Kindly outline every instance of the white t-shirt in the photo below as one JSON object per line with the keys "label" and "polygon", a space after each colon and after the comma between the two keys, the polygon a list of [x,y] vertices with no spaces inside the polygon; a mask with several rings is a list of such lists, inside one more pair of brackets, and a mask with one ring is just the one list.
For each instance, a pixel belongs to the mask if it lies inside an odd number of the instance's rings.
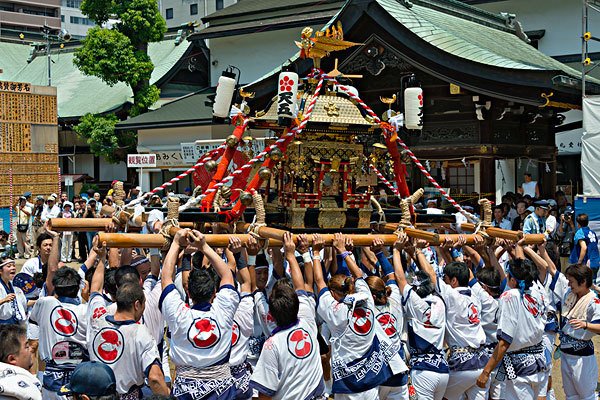
{"label": "white t-shirt", "polygon": [[37,378],[28,371],[20,367],[5,363],[0,362],[0,400],[20,399],[37,400],[42,400],[41,389],[41,385]]}
{"label": "white t-shirt", "polygon": [[323,374],[317,337],[317,329],[314,299],[304,291],[297,291],[300,303],[297,323],[285,328],[276,328],[271,337],[266,340],[251,379],[252,387],[276,400],[283,399],[309,399],[322,394],[324,389]]}
{"label": "white t-shirt", "polygon": [[0,305],[0,321],[6,321],[14,318],[15,321],[22,323],[27,319],[27,300],[21,289],[14,287],[10,282],[7,286],[0,278],[0,299],[3,299],[11,293],[15,293],[16,297],[13,301]]}
{"label": "white t-shirt", "polygon": [[[594,355],[594,348],[592,339],[596,334],[585,329],[574,329],[563,314],[560,336],[560,350],[566,354],[584,356]],[[563,313],[565,313],[564,306],[571,290],[568,286],[568,281],[564,274],[557,272],[557,283],[554,287],[554,293],[562,299]],[[600,323],[600,300],[596,296],[588,305],[586,312],[586,321],[591,324],[596,324]]]}
{"label": "white t-shirt", "polygon": [[333,393],[355,393],[369,390],[382,384],[392,376],[408,370],[399,354],[400,348],[391,341],[376,320],[376,308],[369,288],[364,279],[360,278],[355,281],[356,293],[345,297],[344,303],[336,301],[326,287],[319,294],[317,312],[326,323],[331,333],[331,355],[333,387]]}
{"label": "white t-shirt", "polygon": [[542,294],[537,287],[532,286],[531,290],[522,296],[518,289],[510,289],[506,291],[500,296],[499,301],[498,338],[504,340],[510,344],[507,352],[513,352],[539,344],[541,342],[546,320],[546,316],[545,301]]}
{"label": "white t-shirt", "polygon": [[479,301],[481,305],[481,326],[485,334],[486,340],[486,344],[493,344],[497,343],[497,331],[499,308],[498,303],[498,299],[493,298],[481,285],[475,278],[469,283],[472,293]]}
{"label": "white t-shirt", "polygon": [[[87,314],[88,304],[78,304],[70,299],[66,299],[66,301],[60,301],[56,298],[52,296],[46,296],[39,299],[34,306],[31,312],[30,318],[30,322],[36,323],[39,327],[39,353],[42,360],[47,361],[51,360],[59,364],[64,362],[69,363],[69,348],[64,346],[64,342],[71,342],[76,344],[87,351],[86,335],[88,325]],[[66,355],[61,353],[66,351]]]}
{"label": "white t-shirt", "polygon": [[485,343],[485,334],[482,327],[480,318],[481,306],[479,299],[472,295],[471,289],[461,287],[453,288],[445,283],[442,279],[437,279],[437,290],[444,300],[446,304],[446,341],[449,347],[465,348],[469,347],[475,350]]}
{"label": "white t-shirt", "polygon": [[235,314],[232,330],[232,347],[229,362],[231,366],[239,365],[245,362],[249,351],[249,342],[254,330],[254,297],[249,293],[242,293],[240,302]]}
{"label": "white t-shirt", "polygon": [[156,342],[145,326],[134,321],[115,321],[113,315],[107,313],[105,300],[100,293],[94,292],[90,297],[88,308],[88,316],[90,336],[88,343],[88,348],[91,360],[102,362],[110,367],[113,371],[117,381],[117,392],[122,395],[138,387],[143,386],[148,373],[153,364],[161,365]]}
{"label": "white t-shirt", "polygon": [[422,298],[414,291],[412,286],[406,284],[402,296],[402,302],[407,323],[408,342],[411,355],[410,365],[413,370],[425,370],[443,373],[448,373],[448,366],[443,353],[444,338],[446,323],[446,306],[443,300],[439,296],[432,294]]}
{"label": "white t-shirt", "polygon": [[191,366],[200,369],[223,363],[228,361],[231,348],[234,316],[241,298],[232,285],[222,285],[212,303],[197,304],[191,308],[182,301],[173,283],[163,290],[159,303],[160,308],[171,333],[170,352],[173,363],[177,366]]}

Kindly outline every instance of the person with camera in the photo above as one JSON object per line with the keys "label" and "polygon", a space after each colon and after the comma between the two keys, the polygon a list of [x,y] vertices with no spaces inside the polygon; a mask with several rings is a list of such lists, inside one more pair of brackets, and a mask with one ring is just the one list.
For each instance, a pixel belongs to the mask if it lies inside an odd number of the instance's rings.
{"label": "person with camera", "polygon": [[558,249],[560,257],[560,267],[565,267],[569,265],[569,259],[574,242],[574,237],[576,229],[574,217],[575,213],[571,206],[567,206],[561,214],[560,217],[560,222],[556,233],[558,244]]}
{"label": "person with camera", "polygon": [[16,233],[19,258],[29,259],[31,254],[31,243],[29,231],[32,209],[28,206],[26,197],[21,196],[16,207],[17,221],[17,231]]}

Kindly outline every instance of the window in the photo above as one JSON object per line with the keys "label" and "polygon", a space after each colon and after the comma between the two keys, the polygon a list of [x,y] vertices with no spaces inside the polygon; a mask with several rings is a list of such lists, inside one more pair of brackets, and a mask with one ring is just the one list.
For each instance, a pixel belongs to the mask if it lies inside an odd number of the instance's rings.
{"label": "window", "polygon": [[223,2],[224,4],[223,0],[216,0],[216,10],[220,10],[223,9],[224,5]]}
{"label": "window", "polygon": [[88,25],[92,26],[96,23],[92,20],[88,18],[72,16],[70,16],[70,23],[82,25]]}
{"label": "window", "polygon": [[66,7],[73,8],[80,8],[81,6],[82,0],[66,0]]}
{"label": "window", "polygon": [[197,15],[198,13],[198,4],[190,4],[190,15]]}
{"label": "window", "polygon": [[63,15],[61,15],[61,22],[63,22],[64,24],[65,20],[65,16]]}
{"label": "window", "polygon": [[467,168],[462,164],[448,164],[446,182],[448,187],[457,193],[464,194],[469,194],[473,192],[475,187],[474,176],[474,166],[471,162]]}
{"label": "window", "polygon": [[166,18],[167,20],[172,19],[173,19],[173,8],[167,8],[166,11]]}

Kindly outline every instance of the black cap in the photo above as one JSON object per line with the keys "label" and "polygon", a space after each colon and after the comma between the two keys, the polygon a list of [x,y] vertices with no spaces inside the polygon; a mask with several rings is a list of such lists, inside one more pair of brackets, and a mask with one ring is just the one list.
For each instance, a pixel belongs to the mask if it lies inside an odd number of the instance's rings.
{"label": "black cap", "polygon": [[548,201],[544,200],[540,200],[533,203],[533,204],[537,209],[537,207],[548,210],[549,208],[550,210],[550,205]]}

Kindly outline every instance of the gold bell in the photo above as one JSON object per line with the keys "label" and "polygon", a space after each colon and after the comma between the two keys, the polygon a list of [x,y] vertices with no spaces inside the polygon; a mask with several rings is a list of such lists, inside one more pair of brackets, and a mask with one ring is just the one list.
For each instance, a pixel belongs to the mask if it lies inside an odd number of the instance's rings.
{"label": "gold bell", "polygon": [[253,198],[251,194],[247,192],[242,192],[239,197],[239,199],[244,206],[250,206],[253,202]]}
{"label": "gold bell", "polygon": [[205,167],[208,172],[210,172],[214,171],[217,167],[218,165],[216,161],[214,160],[210,160],[205,163]]}
{"label": "gold bell", "polygon": [[233,135],[229,135],[226,139],[226,143],[230,148],[234,148],[238,144],[239,140],[237,137]]}
{"label": "gold bell", "polygon": [[261,180],[266,180],[270,179],[272,172],[268,167],[262,167],[258,170],[258,174]]}
{"label": "gold bell", "polygon": [[273,161],[278,162],[283,158],[283,154],[281,150],[277,147],[276,147],[272,149],[270,153],[270,157]]}

